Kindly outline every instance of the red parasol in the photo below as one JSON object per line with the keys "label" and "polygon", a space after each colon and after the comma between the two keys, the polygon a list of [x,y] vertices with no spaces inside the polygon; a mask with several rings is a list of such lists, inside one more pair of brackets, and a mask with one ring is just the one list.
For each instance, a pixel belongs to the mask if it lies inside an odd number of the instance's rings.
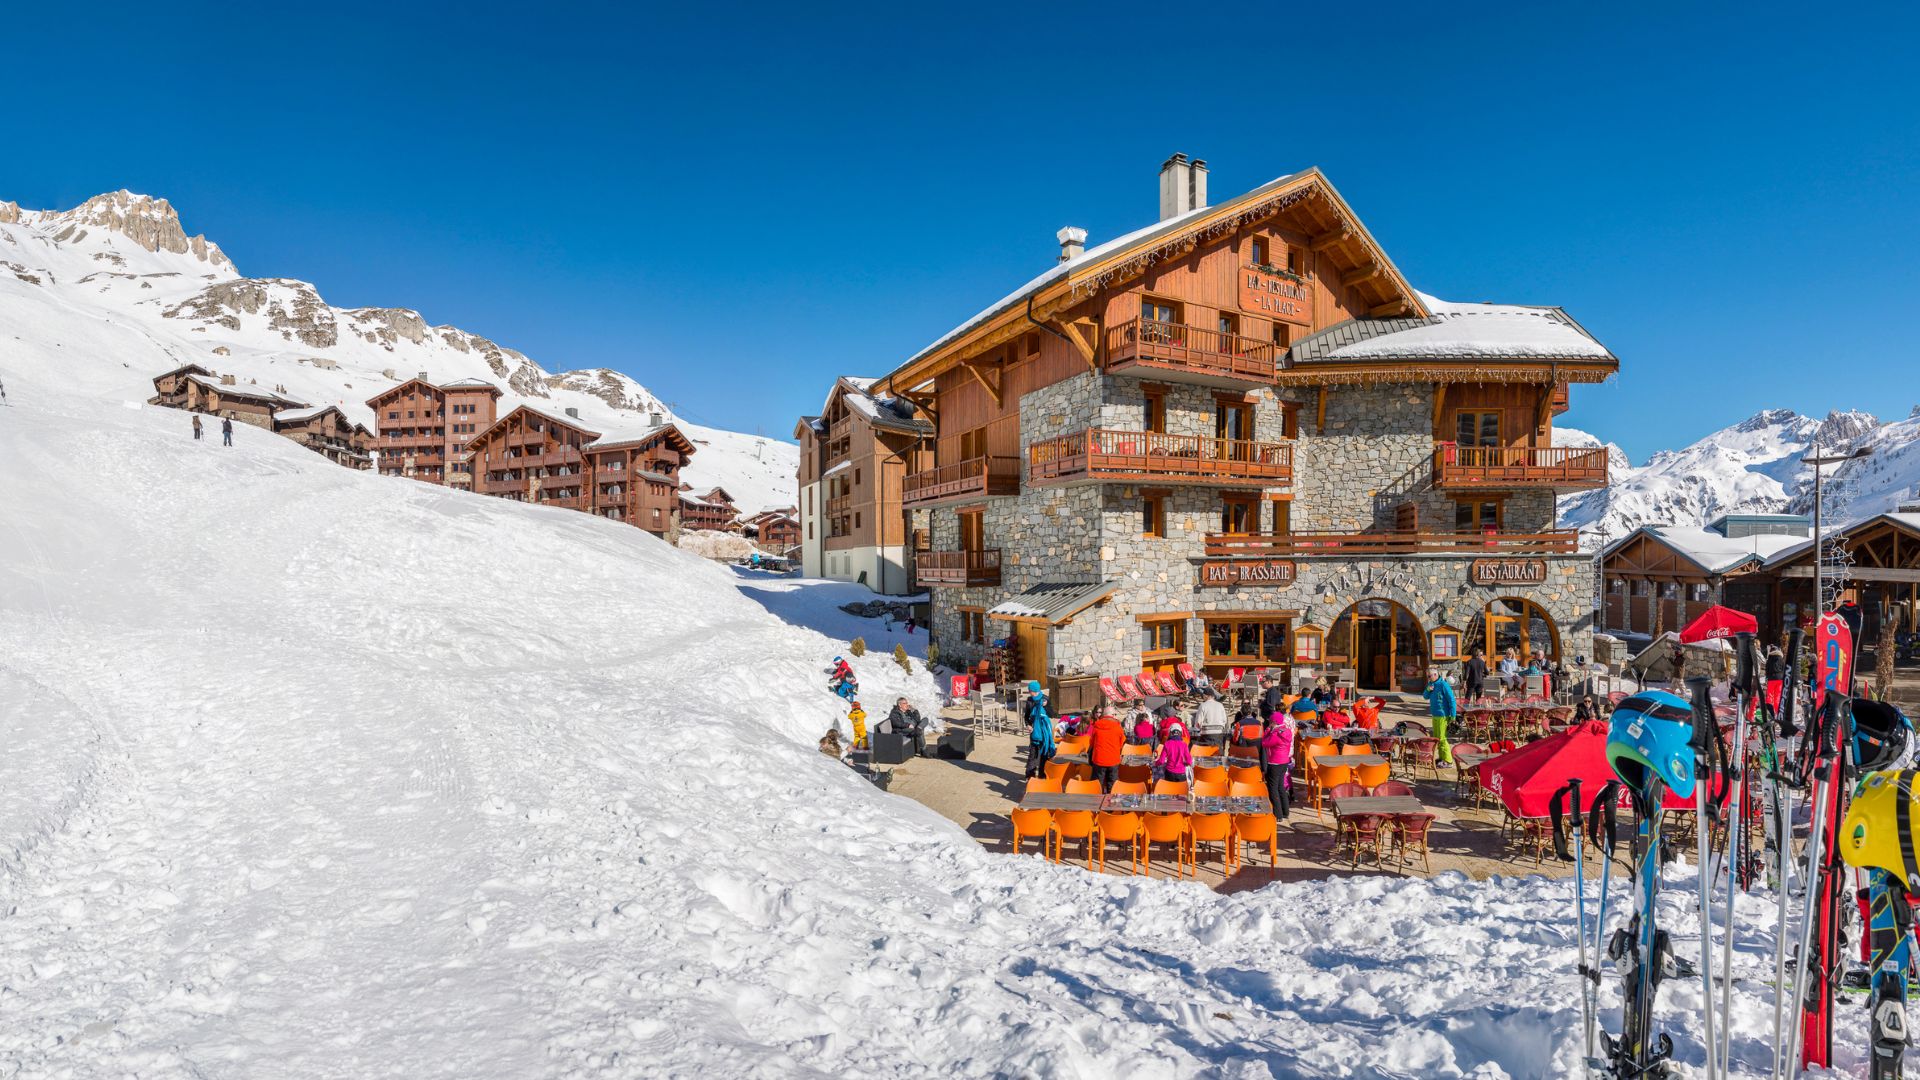
{"label": "red parasol", "polygon": [[1729,638],[1743,632],[1758,634],[1758,620],[1752,615],[1719,605],[1713,605],[1703,612],[1680,632],[1679,639],[1682,643],[1690,644],[1718,638]]}
{"label": "red parasol", "polygon": [[[1616,778],[1605,756],[1609,727],[1607,721],[1594,720],[1542,738],[1479,765],[1481,784],[1495,793],[1510,812],[1519,817],[1537,818],[1549,815],[1552,797],[1573,778],[1583,781],[1582,799],[1589,802],[1606,782]],[[1691,810],[1695,808],[1692,798],[1681,800],[1669,790],[1662,800],[1665,810]],[[1724,784],[1710,790],[1710,801],[1718,805],[1725,800]],[[1623,787],[1618,805],[1624,809],[1630,804]]]}

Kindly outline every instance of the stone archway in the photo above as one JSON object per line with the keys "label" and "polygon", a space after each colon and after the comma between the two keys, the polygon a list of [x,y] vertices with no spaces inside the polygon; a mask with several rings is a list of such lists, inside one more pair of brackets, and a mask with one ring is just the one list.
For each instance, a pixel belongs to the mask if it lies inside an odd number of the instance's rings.
{"label": "stone archway", "polygon": [[1329,629],[1325,643],[1329,671],[1352,670],[1358,689],[1377,691],[1417,691],[1423,683],[1427,661],[1427,641],[1424,627],[1408,608],[1394,600],[1374,596],[1354,603],[1342,610]]}

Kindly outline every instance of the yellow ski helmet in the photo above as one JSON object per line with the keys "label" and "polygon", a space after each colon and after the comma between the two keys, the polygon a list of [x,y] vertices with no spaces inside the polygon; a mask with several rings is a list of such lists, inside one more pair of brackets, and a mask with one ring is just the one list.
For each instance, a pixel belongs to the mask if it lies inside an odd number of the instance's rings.
{"label": "yellow ski helmet", "polygon": [[1905,882],[1910,889],[1920,884],[1920,855],[1916,854],[1915,822],[1920,821],[1920,792],[1915,789],[1920,770],[1906,769],[1868,773],[1854,797],[1839,831],[1838,844],[1842,859],[1852,867],[1881,869]]}

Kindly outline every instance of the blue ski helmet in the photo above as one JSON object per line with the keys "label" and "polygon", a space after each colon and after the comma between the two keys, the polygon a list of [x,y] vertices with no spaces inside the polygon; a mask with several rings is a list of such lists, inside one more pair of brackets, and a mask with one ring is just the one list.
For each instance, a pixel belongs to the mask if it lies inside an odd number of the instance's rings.
{"label": "blue ski helmet", "polygon": [[1659,777],[1669,790],[1682,799],[1691,796],[1695,785],[1695,762],[1691,744],[1693,712],[1686,700],[1665,691],[1646,691],[1621,700],[1610,720],[1606,752],[1608,763],[1621,779],[1636,790],[1643,789],[1649,772]]}

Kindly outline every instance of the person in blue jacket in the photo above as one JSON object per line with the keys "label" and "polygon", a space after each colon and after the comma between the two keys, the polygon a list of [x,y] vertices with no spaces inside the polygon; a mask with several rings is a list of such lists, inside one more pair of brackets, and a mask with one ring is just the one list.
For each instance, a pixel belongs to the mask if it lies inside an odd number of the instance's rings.
{"label": "person in blue jacket", "polygon": [[1429,682],[1423,694],[1429,702],[1429,711],[1433,736],[1437,741],[1436,762],[1451,765],[1451,752],[1447,734],[1448,728],[1457,713],[1457,701],[1453,688],[1443,672],[1436,668],[1429,671]]}
{"label": "person in blue jacket", "polygon": [[1029,751],[1026,773],[1027,778],[1044,776],[1045,765],[1057,752],[1053,720],[1049,713],[1046,693],[1036,681],[1028,683],[1030,695],[1027,704],[1026,721],[1030,728]]}

